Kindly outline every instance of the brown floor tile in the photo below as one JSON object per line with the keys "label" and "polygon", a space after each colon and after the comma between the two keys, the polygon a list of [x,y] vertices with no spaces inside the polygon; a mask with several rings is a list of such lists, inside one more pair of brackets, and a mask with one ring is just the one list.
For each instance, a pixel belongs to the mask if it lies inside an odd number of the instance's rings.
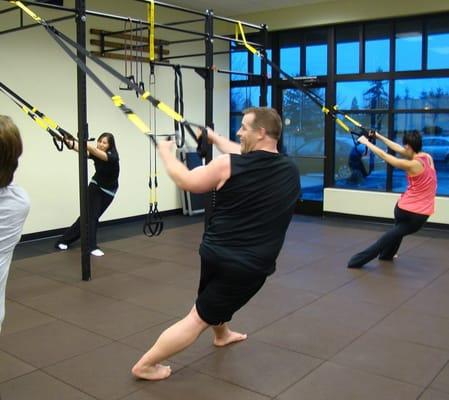
{"label": "brown floor tile", "polygon": [[221,380],[199,373],[188,368],[186,368],[174,374],[167,380],[155,383],[153,382],[147,382],[144,389],[120,400],[177,400],[181,399],[208,400],[212,399],[217,400],[227,400],[232,399],[237,400],[268,400],[269,398]]}
{"label": "brown floor tile", "polygon": [[403,308],[394,312],[372,329],[371,332],[411,342],[444,349],[449,350],[449,319],[437,317],[413,311]]}
{"label": "brown floor tile", "polygon": [[300,311],[288,316],[258,331],[253,337],[258,340],[314,357],[326,360],[330,358],[356,338],[362,334],[362,330],[342,325],[333,321],[311,317],[302,316]]}
{"label": "brown floor tile", "polygon": [[13,301],[6,301],[6,313],[4,322],[3,322],[1,334],[6,335],[18,332],[27,329],[54,321],[54,318],[39,312]]}
{"label": "brown floor tile", "polygon": [[131,374],[131,368],[141,355],[139,351],[118,343],[113,343],[96,350],[46,368],[45,371],[51,375],[82,391],[90,394],[97,399],[106,400],[114,400],[119,399],[144,387],[145,382],[134,379]]}
{"label": "brown floor tile", "polygon": [[301,316],[318,319],[362,330],[368,329],[387,315],[392,311],[392,307],[388,306],[369,303],[361,301],[355,301],[351,298],[331,293],[304,307],[295,314]]}
{"label": "brown floor tile", "polygon": [[446,363],[449,359],[449,352],[408,342],[402,341],[379,335],[368,333],[358,339],[335,356],[332,360],[336,363],[352,368],[380,375],[424,387],[430,383],[434,377]]}
{"label": "brown floor tile", "polygon": [[321,361],[317,359],[291,352],[253,340],[246,341],[224,348],[191,365],[193,369],[267,396],[275,396],[284,390],[289,386],[302,378],[319,365]]}
{"label": "brown floor tile", "polygon": [[364,301],[370,303],[394,307],[398,306],[413,296],[418,292],[418,289],[410,287],[405,280],[399,280],[386,277],[378,276],[368,273],[361,277],[350,282],[344,286],[336,290],[334,294],[340,295],[353,298],[356,301]]}
{"label": "brown floor tile", "polygon": [[116,272],[125,273],[129,273],[135,270],[144,268],[149,267],[155,263],[160,262],[160,260],[146,256],[135,254],[131,252],[121,251],[116,250],[112,257],[107,255],[102,257],[92,257],[92,269],[95,270],[99,267]]}
{"label": "brown floor tile", "polygon": [[5,351],[36,367],[40,367],[47,366],[74,356],[88,352],[109,342],[109,340],[61,321],[56,321],[47,324],[38,326],[34,328],[8,335],[0,337],[0,348]]}
{"label": "brown floor tile", "polygon": [[6,297],[9,299],[19,301],[39,296],[43,294],[47,294],[64,289],[67,285],[56,281],[35,275],[31,275],[8,282],[6,293]]}
{"label": "brown floor tile", "polygon": [[33,275],[29,272],[25,271],[18,268],[13,268],[15,267],[11,266],[8,276],[8,282],[10,282],[14,280],[19,279]]}
{"label": "brown floor tile", "polygon": [[434,381],[432,382],[431,387],[433,389],[439,390],[445,392],[445,393],[449,393],[449,364],[446,364],[436,377]]}
{"label": "brown floor tile", "polygon": [[64,316],[64,320],[83,328],[87,329],[103,336],[117,340],[118,339],[136,333],[170,319],[170,316],[138,306],[124,302],[118,301],[113,303],[109,303],[96,307],[87,308],[81,312],[77,311],[67,312]]}
{"label": "brown floor tile", "polygon": [[32,366],[0,350],[0,366],[1,364],[0,373],[0,383],[4,382],[11,379],[27,374],[36,369]]}
{"label": "brown floor tile", "polygon": [[282,400],[296,400],[300,399],[315,400],[378,400],[382,399],[407,400],[415,400],[423,388],[378,376],[354,369],[351,369],[328,362],[326,362],[300,381],[281,394],[277,399]]}
{"label": "brown floor tile", "polygon": [[94,400],[94,398],[46,374],[40,371],[37,371],[30,374],[11,380],[0,385],[0,392],[3,400]]}
{"label": "brown floor tile", "polygon": [[420,400],[449,400],[449,393],[446,393],[430,389],[427,389],[419,399]]}
{"label": "brown floor tile", "polygon": [[191,309],[194,304],[196,297],[197,288],[187,289],[155,282],[153,285],[149,285],[147,293],[142,293],[127,299],[127,302],[138,305],[173,316],[184,317]]}

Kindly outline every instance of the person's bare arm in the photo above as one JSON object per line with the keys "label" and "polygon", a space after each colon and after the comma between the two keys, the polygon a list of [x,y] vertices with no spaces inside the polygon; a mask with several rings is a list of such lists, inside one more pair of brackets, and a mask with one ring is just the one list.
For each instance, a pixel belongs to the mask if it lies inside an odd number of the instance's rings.
{"label": "person's bare arm", "polygon": [[391,165],[396,168],[401,169],[412,175],[418,174],[422,171],[423,167],[421,163],[417,160],[413,160],[401,159],[389,154],[372,143],[364,136],[361,136],[357,141],[367,146],[372,152],[384,160]]}
{"label": "person's bare arm", "polygon": [[220,152],[226,154],[241,154],[241,149],[240,144],[232,141],[222,136],[216,132],[209,128],[208,128],[208,139],[209,143],[215,145]]}
{"label": "person's bare arm", "polygon": [[[88,154],[94,155],[96,157],[104,161],[108,161],[108,157],[107,153],[103,151],[98,149],[94,143],[87,142],[86,147],[87,145],[87,150]],[[68,147],[74,151],[78,152],[79,150],[79,146],[78,141],[77,141],[73,139],[64,139],[64,141],[68,146]]]}
{"label": "person's bare arm", "polygon": [[404,156],[405,152],[405,150],[402,146],[395,142],[376,132],[376,138],[381,140],[385,145],[395,152],[401,155],[402,156]]}
{"label": "person's bare arm", "polygon": [[222,186],[230,176],[230,156],[225,154],[216,158],[206,165],[190,170],[181,162],[175,156],[172,150],[173,146],[173,142],[161,141],[158,145],[159,154],[169,175],[174,182],[180,189],[194,193],[205,193]]}

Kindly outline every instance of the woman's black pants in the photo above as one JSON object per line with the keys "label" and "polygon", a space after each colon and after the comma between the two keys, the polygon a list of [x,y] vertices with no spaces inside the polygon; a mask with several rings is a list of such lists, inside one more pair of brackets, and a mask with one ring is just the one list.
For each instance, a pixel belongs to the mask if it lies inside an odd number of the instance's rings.
{"label": "woman's black pants", "polygon": [[417,232],[424,224],[427,220],[428,216],[403,210],[396,205],[394,211],[394,227],[381,236],[375,243],[363,251],[352,256],[348,263],[348,268],[360,268],[367,263],[378,256],[382,260],[391,260],[397,252],[404,236]]}
{"label": "woman's black pants", "polygon": [[[99,219],[101,216],[111,203],[114,197],[102,191],[99,186],[91,182],[88,187],[89,217],[89,252],[97,248],[97,228]],[[62,237],[58,241],[57,243],[71,244],[80,238],[80,218],[78,218],[71,227],[66,230]]]}

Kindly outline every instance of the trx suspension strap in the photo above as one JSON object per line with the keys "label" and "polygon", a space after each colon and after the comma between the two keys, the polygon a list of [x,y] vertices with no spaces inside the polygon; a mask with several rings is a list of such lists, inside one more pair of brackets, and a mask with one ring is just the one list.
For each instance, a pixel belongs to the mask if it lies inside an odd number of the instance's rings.
{"label": "trx suspension strap", "polygon": [[[158,208],[157,192],[158,188],[157,165],[157,155],[156,142],[149,140],[149,179],[148,183],[149,189],[149,210],[146,216],[143,227],[143,233],[149,237],[158,236],[161,234],[164,225],[160,214]],[[154,65],[150,63],[150,86],[155,92],[155,80]],[[157,131],[156,120],[156,109],[153,108],[153,123],[152,127],[155,135]],[[152,154],[153,148],[154,146],[154,154]],[[151,109],[150,111],[150,118],[151,116]]]}
{"label": "trx suspension strap", "polygon": [[154,0],[150,0],[150,4],[148,6],[148,14],[149,32],[148,36],[149,40],[149,58],[150,62],[155,60],[155,7]]}
{"label": "trx suspension strap", "polygon": [[[353,140],[361,136],[366,136],[371,141],[373,141],[375,137],[375,130],[365,127],[360,123],[346,114],[339,111],[336,106],[329,108],[326,106],[324,101],[315,93],[296,80],[290,75],[284,71],[270,60],[263,54],[247,42],[243,28],[242,23],[238,21],[235,28],[235,38],[238,42],[240,33],[244,45],[248,51],[264,60],[271,67],[284,77],[293,85],[300,90],[312,100],[316,104],[320,107],[323,113],[331,116],[342,129],[353,136]],[[350,122],[355,128],[351,129],[343,120],[338,117],[339,114],[346,120]]]}
{"label": "trx suspension strap", "polygon": [[[53,120],[47,116],[35,107],[33,106],[0,81],[0,90],[9,98],[27,115],[38,125],[52,136],[53,142],[58,151],[62,151],[64,143],[69,149],[72,149],[76,139],[68,132],[61,127]],[[72,145],[68,145],[68,140],[72,141]]]}
{"label": "trx suspension strap", "polygon": [[205,130],[204,126],[188,121],[181,115],[166,104],[155,98],[147,91],[142,90],[136,83],[131,81],[97,57],[64,34],[38,16],[21,2],[14,0],[9,1],[20,8],[38,23],[43,26],[50,35],[60,46],[66,53],[97,85],[102,90],[112,99],[114,105],[121,110],[134,125],[143,133],[149,136],[156,143],[154,136],[150,134],[150,129],[131,109],[127,107],[121,97],[112,93],[112,92],[75,53],[63,42],[65,42],[76,49],[116,78],[124,83],[133,90],[137,91],[142,99],[148,101],[155,107],[180,123],[185,126],[192,138],[199,144],[199,141],[191,127],[196,127]]}
{"label": "trx suspension strap", "polygon": [[[175,111],[180,113],[182,116],[184,113],[183,90],[182,74],[180,65],[173,65],[175,76],[174,84],[175,94],[174,107]],[[183,148],[185,141],[185,134],[184,127],[181,123],[181,126],[178,121],[174,120],[174,127],[176,140],[176,144],[178,148]]]}

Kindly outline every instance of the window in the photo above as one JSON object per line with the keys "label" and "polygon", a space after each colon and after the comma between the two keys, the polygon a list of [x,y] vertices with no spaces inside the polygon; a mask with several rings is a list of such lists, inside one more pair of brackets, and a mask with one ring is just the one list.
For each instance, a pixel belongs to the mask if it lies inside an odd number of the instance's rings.
{"label": "window", "polygon": [[353,82],[337,82],[337,104],[339,109],[346,110],[365,110],[384,109],[388,108],[388,102],[389,94],[388,81],[357,81]]}
{"label": "window", "polygon": [[418,70],[422,68],[422,30],[420,21],[407,21],[397,23],[395,40],[396,48],[395,59],[396,71]]}
{"label": "window", "polygon": [[336,70],[336,74],[342,74],[359,73],[359,27],[343,27],[337,29],[336,36],[337,43],[336,50],[337,48],[336,55],[337,59]]}
{"label": "window", "polygon": [[388,24],[370,24],[365,27],[365,72],[369,73],[389,71],[390,65],[389,61],[390,57],[390,40],[389,33],[390,29]]}
{"label": "window", "polygon": [[306,33],[304,38],[305,44],[305,76],[314,76],[327,75],[327,55],[328,45],[327,30],[319,30],[317,31],[311,31]]}
{"label": "window", "polygon": [[395,109],[407,110],[412,109],[422,109],[427,110],[442,109],[449,109],[449,78],[427,78],[423,79],[415,79],[395,80],[395,98],[394,105]]}
{"label": "window", "polygon": [[300,46],[293,46],[291,47],[285,47],[280,49],[280,66],[281,70],[294,77],[300,76]]}
{"label": "window", "polygon": [[[253,64],[253,72],[256,74],[261,74],[261,59],[260,57],[255,55],[254,57]],[[269,60],[273,59],[272,58],[272,53],[271,49],[267,49],[266,51],[266,55]],[[268,64],[267,67],[267,73],[268,77],[271,77],[272,75],[272,69]]]}
{"label": "window", "polygon": [[[231,61],[231,70],[237,72],[242,72],[247,73],[248,71],[248,51],[244,50],[246,51],[234,51],[232,52],[230,57]],[[242,75],[232,74],[231,76],[231,80],[246,80],[248,76]]]}
{"label": "window", "polygon": [[449,68],[449,16],[441,17],[429,19],[427,41],[428,46],[427,63],[427,69],[445,69]]}

